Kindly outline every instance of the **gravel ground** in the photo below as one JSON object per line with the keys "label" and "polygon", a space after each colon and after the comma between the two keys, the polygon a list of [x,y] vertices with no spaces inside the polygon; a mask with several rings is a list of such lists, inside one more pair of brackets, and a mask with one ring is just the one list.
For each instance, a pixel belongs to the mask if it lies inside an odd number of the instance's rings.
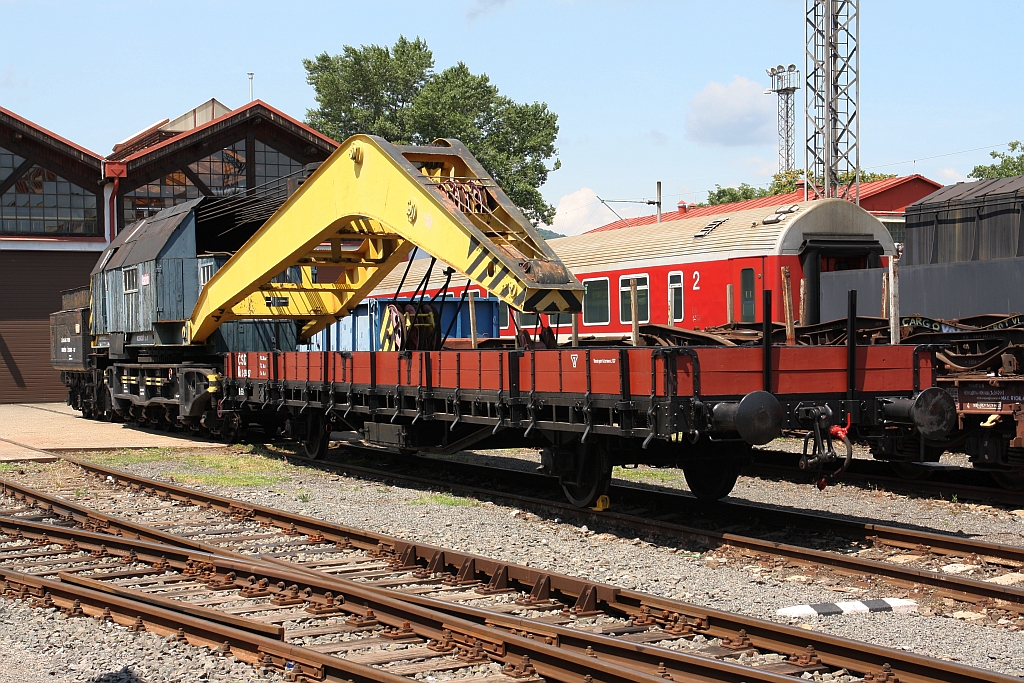
{"label": "gravel ground", "polygon": [[[301,467],[281,470],[274,485],[230,486],[194,485],[201,489],[344,524],[593,579],[766,619],[785,620],[775,615],[776,609],[797,604],[903,596],[897,593],[866,593],[853,586],[825,586],[806,576],[806,582],[784,581],[754,567],[720,563],[695,548],[626,537],[609,529],[589,529],[487,501],[478,501],[377,483]],[[1024,635],[1014,621],[1003,628],[982,627],[962,618],[908,614],[874,613],[786,621],[799,626],[1024,677]],[[931,520],[935,529],[950,531],[941,521],[949,516],[958,527],[988,536],[1024,533],[1024,518],[1010,513],[965,506],[954,515],[944,506],[845,487],[833,487],[822,493],[810,487],[743,478],[733,497],[789,507],[828,510],[839,513],[856,510],[857,516],[921,524]],[[208,461],[178,454],[171,459],[116,463],[122,468],[149,477],[181,477],[183,472],[209,473]],[[502,452],[507,461],[518,460],[522,468],[534,464],[522,453]]]}
{"label": "gravel ground", "polygon": [[0,661],[0,683],[176,683],[182,681],[200,681],[241,683],[283,681],[277,674],[258,675],[251,666],[234,660],[211,655],[207,649],[176,644],[151,633],[134,633],[124,627],[83,618],[68,619],[54,610],[33,609],[20,600],[0,600],[0,650],[5,654]]}
{"label": "gravel ground", "polygon": [[[840,482],[820,492],[814,485],[741,475],[729,498],[773,507],[803,511],[816,511],[866,521],[924,528],[940,533],[966,535],[981,540],[1012,545],[1024,545],[1024,494],[1018,508],[912,497],[883,489],[869,488]],[[506,449],[499,451],[480,452],[466,451],[450,459],[532,471],[541,463],[538,452],[524,449]],[[631,484],[688,490],[681,470],[673,468],[653,468],[642,466],[636,469],[615,468],[615,478]],[[786,440],[779,439],[770,446],[787,446]],[[944,454],[954,458],[959,454]]]}

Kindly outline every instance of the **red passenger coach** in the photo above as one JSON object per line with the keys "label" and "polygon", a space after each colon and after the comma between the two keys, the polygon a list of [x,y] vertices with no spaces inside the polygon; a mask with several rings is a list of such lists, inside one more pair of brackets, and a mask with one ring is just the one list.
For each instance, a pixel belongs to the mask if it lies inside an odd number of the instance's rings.
{"label": "red passenger coach", "polygon": [[[800,324],[819,323],[819,275],[823,272],[884,266],[896,249],[891,236],[879,219],[849,201],[837,199],[782,204],[713,215],[646,224],[550,240],[550,246],[584,285],[583,311],[578,325],[581,336],[626,335],[631,330],[630,279],[637,282],[639,321],[695,329],[728,323],[730,309],[736,322],[762,321],[762,295],[765,290],[775,291],[772,320],[784,321],[781,266],[789,266],[794,309],[799,309],[801,278],[805,279],[807,319]],[[401,295],[410,296],[427,273],[429,258],[415,261],[407,274],[399,268],[383,280],[374,296],[393,297],[404,273]],[[435,264],[425,289],[430,296],[444,286],[443,264]],[[570,332],[570,316],[548,316],[547,322],[564,336]],[[507,308],[503,308],[500,323],[502,336],[515,336]],[[536,315],[520,314],[520,327],[531,329],[537,324]],[[456,281],[448,288],[449,296],[459,296],[464,285]]]}

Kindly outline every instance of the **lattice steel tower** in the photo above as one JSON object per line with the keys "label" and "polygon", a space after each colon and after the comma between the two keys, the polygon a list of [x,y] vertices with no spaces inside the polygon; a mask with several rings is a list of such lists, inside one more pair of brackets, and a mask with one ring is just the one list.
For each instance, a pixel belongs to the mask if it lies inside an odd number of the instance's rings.
{"label": "lattice steel tower", "polygon": [[764,92],[778,94],[778,132],[779,154],[779,172],[792,171],[795,165],[795,148],[796,144],[795,129],[795,91],[799,88],[800,74],[794,63],[787,68],[782,65],[766,70],[771,80],[771,87]]}
{"label": "lattice steel tower", "polygon": [[806,40],[805,61],[806,83],[805,95],[806,127],[805,166],[807,175],[805,198],[812,199],[827,197],[846,197],[859,202],[860,161],[859,154],[859,0],[806,0],[805,36]]}

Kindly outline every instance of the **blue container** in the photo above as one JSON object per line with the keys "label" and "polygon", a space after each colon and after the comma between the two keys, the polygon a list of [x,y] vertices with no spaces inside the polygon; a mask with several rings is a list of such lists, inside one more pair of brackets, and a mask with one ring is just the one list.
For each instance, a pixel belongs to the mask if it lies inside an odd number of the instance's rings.
{"label": "blue container", "polygon": [[[368,299],[358,305],[350,315],[314,336],[304,350],[325,350],[328,334],[331,350],[350,351],[375,351],[380,349],[379,333],[384,312],[391,299]],[[459,298],[450,298],[438,299],[432,303],[440,310],[442,335],[451,327],[448,339],[470,339],[469,299],[462,302],[461,311]],[[500,301],[495,297],[476,297],[475,304],[478,339],[499,337],[499,316]],[[411,301],[406,298],[399,298],[395,303],[402,307]]]}

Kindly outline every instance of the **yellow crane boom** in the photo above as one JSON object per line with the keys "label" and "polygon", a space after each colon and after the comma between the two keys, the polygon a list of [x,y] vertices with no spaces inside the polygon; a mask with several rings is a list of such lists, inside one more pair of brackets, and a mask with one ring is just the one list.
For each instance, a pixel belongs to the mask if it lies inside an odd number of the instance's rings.
{"label": "yellow crane boom", "polygon": [[[439,140],[430,146],[396,146],[376,136],[356,135],[344,142],[204,286],[188,324],[188,340],[202,344],[222,322],[237,319],[287,318],[305,322],[299,336],[306,338],[349,313],[415,246],[443,261],[517,310],[535,312],[580,312],[583,287],[460,141],[449,139]],[[341,275],[333,282],[313,281],[313,267],[341,268]],[[301,282],[273,282],[292,265],[301,267]]]}

